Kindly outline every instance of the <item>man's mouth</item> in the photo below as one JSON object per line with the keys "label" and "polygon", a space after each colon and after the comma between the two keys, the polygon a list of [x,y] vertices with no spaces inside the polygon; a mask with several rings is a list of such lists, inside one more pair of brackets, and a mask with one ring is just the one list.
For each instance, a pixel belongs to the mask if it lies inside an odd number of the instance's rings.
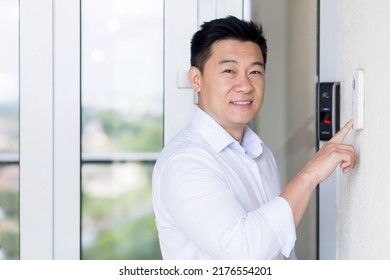
{"label": "man's mouth", "polygon": [[249,105],[253,103],[253,101],[230,101],[230,104],[237,105]]}

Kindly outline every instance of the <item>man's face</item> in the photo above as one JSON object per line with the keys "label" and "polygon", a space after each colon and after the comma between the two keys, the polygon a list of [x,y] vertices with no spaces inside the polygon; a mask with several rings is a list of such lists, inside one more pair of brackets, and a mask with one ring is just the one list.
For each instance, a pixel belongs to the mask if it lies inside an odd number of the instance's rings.
{"label": "man's face", "polygon": [[[202,74],[198,69],[191,67],[189,77],[195,90],[199,93],[198,106],[207,113],[229,133],[235,138],[241,138],[244,127],[253,119],[263,103],[265,73],[263,55],[258,45],[252,42],[242,42],[235,40],[224,40],[214,43],[212,49],[211,56],[206,63]],[[193,76],[191,76],[191,71],[195,71]]]}

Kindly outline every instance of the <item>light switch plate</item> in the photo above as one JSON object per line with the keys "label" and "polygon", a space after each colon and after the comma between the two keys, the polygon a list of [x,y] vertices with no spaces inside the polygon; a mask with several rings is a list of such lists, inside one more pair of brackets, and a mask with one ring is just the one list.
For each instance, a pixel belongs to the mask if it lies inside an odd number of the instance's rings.
{"label": "light switch plate", "polygon": [[353,116],[354,122],[353,129],[358,130],[360,130],[364,128],[364,110],[365,88],[365,74],[363,69],[357,69],[353,75],[352,88],[353,93],[352,94],[352,106]]}

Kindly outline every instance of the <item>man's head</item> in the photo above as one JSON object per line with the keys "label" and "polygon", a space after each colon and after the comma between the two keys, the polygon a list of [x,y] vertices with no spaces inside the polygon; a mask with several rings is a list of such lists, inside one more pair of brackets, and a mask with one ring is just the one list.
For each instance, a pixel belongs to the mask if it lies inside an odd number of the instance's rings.
{"label": "man's head", "polygon": [[211,55],[212,44],[222,40],[231,39],[243,42],[252,42],[257,44],[261,50],[265,65],[267,60],[267,44],[263,34],[262,26],[251,21],[244,21],[231,16],[225,18],[217,19],[202,24],[200,30],[196,32],[192,38],[191,45],[191,66],[195,66],[201,71],[203,71],[205,63]]}
{"label": "man's head", "polygon": [[245,126],[253,119],[262,106],[264,94],[266,45],[266,41],[262,34],[261,28],[253,23],[239,20],[233,17],[214,20],[203,24],[201,29],[193,37],[191,48],[191,67],[188,73],[189,80],[193,88],[198,94],[198,106],[207,113],[231,135],[237,140],[241,141]]}

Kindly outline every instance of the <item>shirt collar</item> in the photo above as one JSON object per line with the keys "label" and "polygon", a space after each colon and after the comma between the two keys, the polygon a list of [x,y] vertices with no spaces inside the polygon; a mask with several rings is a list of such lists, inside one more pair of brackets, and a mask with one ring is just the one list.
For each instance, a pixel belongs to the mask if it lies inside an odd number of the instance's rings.
{"label": "shirt collar", "polygon": [[254,158],[259,157],[263,150],[262,144],[263,144],[262,140],[258,137],[254,131],[247,126],[245,128],[243,138],[241,144],[237,141],[227,132],[210,116],[205,112],[198,107],[196,107],[193,118],[192,123],[193,127],[197,130],[211,147],[218,153],[230,145],[234,145],[238,148],[239,146],[243,152]]}
{"label": "shirt collar", "polygon": [[242,138],[241,144],[245,150],[248,155],[253,158],[256,158],[262,154],[263,150],[263,142],[255,132],[248,126],[246,126],[244,131],[243,140]]}

